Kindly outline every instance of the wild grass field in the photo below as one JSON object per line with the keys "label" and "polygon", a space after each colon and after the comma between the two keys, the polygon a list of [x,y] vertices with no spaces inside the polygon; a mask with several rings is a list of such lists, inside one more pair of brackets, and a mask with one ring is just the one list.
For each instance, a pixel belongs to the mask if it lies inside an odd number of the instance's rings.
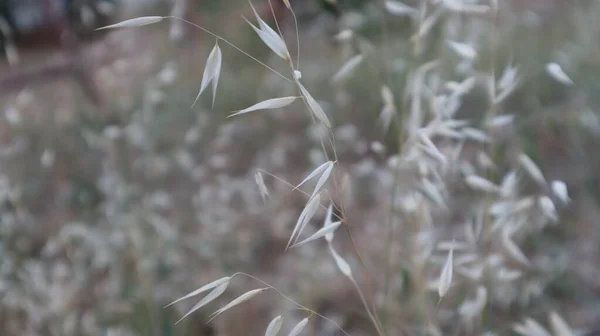
{"label": "wild grass field", "polygon": [[[283,19],[273,23],[267,1],[200,1],[185,17],[199,28],[172,17],[169,6],[128,6],[105,36],[84,49],[103,102],[94,106],[69,76],[34,81],[21,90],[0,93],[0,335],[353,335],[502,335],[547,336],[596,335],[600,329],[600,140],[600,39],[600,2],[579,0],[408,0],[336,1],[341,14],[337,18],[321,8],[328,0],[292,1]],[[31,51],[22,55],[22,68],[59,56],[55,51]],[[172,30],[184,27],[183,39],[174,40]],[[13,69],[1,63],[0,74]]]}

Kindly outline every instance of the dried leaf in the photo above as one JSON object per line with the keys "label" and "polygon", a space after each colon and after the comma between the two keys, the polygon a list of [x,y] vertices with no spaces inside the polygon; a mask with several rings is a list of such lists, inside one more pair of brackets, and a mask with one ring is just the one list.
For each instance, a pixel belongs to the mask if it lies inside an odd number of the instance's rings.
{"label": "dried leaf", "polygon": [[212,88],[213,94],[212,104],[213,108],[216,96],[216,91],[218,84],[221,70],[222,60],[222,54],[217,42],[209,54],[207,59],[199,92],[192,106],[193,107],[196,103],[201,95],[208,85],[208,84],[212,82]]}
{"label": "dried leaf", "polygon": [[328,226],[322,228],[309,237],[302,241],[293,245],[292,247],[298,247],[303,245],[307,243],[318,239],[329,234],[333,234],[334,231],[339,227],[342,222],[341,221],[337,221]]}
{"label": "dried leaf", "polygon": [[347,79],[358,66],[359,66],[363,59],[363,55],[356,55],[345,62],[339,70],[333,77],[333,82],[338,83]]}
{"label": "dried leaf", "polygon": [[267,287],[264,287],[266,288],[261,288],[252,290],[245,293],[235,299],[225,306],[221,308],[212,314],[211,315],[209,322],[216,317],[227,310],[242,303],[251,299],[257,295],[271,288]]}
{"label": "dried leaf", "polygon": [[231,117],[259,110],[271,109],[275,109],[287,106],[294,102],[298,98],[293,96],[288,97],[276,98],[266,100],[239,111],[228,116],[228,118]]}
{"label": "dried leaf", "polygon": [[573,85],[574,83],[563,70],[559,64],[555,63],[548,63],[546,66],[546,70],[551,77],[563,84],[568,85]]}
{"label": "dried leaf", "polygon": [[193,291],[186,295],[174,301],[166,306],[165,307],[165,308],[170,306],[181,301],[197,295],[204,292],[219,286],[222,284],[228,284],[231,279],[230,277],[224,277],[203,286],[198,289]]}
{"label": "dried leaf", "polygon": [[140,17],[123,21],[115,24],[102,27],[95,30],[100,30],[118,28],[122,28],[137,27],[151,24],[156,23],[162,21],[165,17],[157,16],[148,16],[144,17]]}
{"label": "dried leaf", "polygon": [[282,314],[272,319],[267,328],[265,334],[265,336],[276,336],[279,332],[281,329],[284,315]]}
{"label": "dried leaf", "polygon": [[298,80],[296,85],[298,85],[311,111],[319,121],[329,128],[331,128],[331,124],[324,111],[314,98],[310,94]]}
{"label": "dried leaf", "polygon": [[438,292],[440,299],[443,298],[449,289],[452,281],[453,273],[453,248],[449,252],[449,253],[446,261],[441,272],[439,281],[438,282]]}
{"label": "dried leaf", "polygon": [[214,300],[220,296],[226,289],[228,285],[228,282],[226,282],[221,284],[215,288],[206,296],[198,303],[185,314],[181,319],[176,322],[176,324],[178,323],[197,310]]}
{"label": "dried leaf", "polygon": [[292,328],[292,329],[288,335],[289,336],[296,336],[300,334],[305,328],[307,325],[309,321],[309,318],[307,317],[302,320]]}

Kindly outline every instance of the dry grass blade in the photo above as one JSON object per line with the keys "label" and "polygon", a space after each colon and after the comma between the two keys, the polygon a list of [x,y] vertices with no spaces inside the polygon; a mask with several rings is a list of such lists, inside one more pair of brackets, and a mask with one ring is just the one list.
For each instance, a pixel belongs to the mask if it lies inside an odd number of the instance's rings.
{"label": "dry grass blade", "polygon": [[311,196],[311,198],[315,196],[320,190],[325,183],[326,183],[330,176],[333,170],[335,162],[329,161],[323,173],[320,177]]}
{"label": "dry grass blade", "polygon": [[148,16],[144,17],[140,17],[123,21],[115,24],[102,27],[95,29],[98,30],[111,29],[120,28],[124,28],[137,27],[151,24],[156,23],[162,21],[165,17],[157,16]]}
{"label": "dry grass blade", "polygon": [[534,334],[532,335],[541,336],[552,336],[549,332],[536,321],[530,318],[527,318],[525,322],[525,326]]}
{"label": "dry grass blade", "polygon": [[194,106],[208,85],[208,84],[212,82],[213,96],[212,102],[213,108],[215,103],[216,91],[220,75],[221,68],[222,62],[222,54],[217,42],[208,56],[204,71],[200,89],[198,94],[192,105],[192,107]]}
{"label": "dry grass blade", "polygon": [[219,286],[215,288],[189,311],[179,320],[175,323],[177,324],[194,312],[204,306],[211,302],[220,296],[227,289],[228,283],[226,282],[219,285]]}
{"label": "dry grass blade", "polygon": [[322,108],[298,80],[296,82],[300,89],[311,111],[318,120],[322,123],[329,128],[331,128],[331,124],[324,111]]}
{"label": "dry grass blade", "polygon": [[238,305],[251,299],[257,295],[271,288],[267,287],[264,287],[266,288],[261,288],[252,290],[245,293],[235,299],[225,306],[221,308],[212,314],[211,315],[209,322],[222,313]]}
{"label": "dry grass blade", "polygon": [[504,176],[501,186],[501,193],[503,197],[508,197],[514,193],[516,189],[517,183],[517,177],[516,172],[512,171],[511,171]]}
{"label": "dry grass blade", "polygon": [[311,179],[315,177],[316,175],[320,174],[329,169],[333,166],[334,162],[332,161],[327,161],[315,169],[301,182],[293,189],[295,190]]}
{"label": "dry grass blade", "polygon": [[510,124],[514,122],[515,116],[511,114],[505,114],[503,115],[499,115],[492,118],[486,122],[486,126],[492,128],[502,127]]}
{"label": "dry grass blade", "polygon": [[388,86],[384,85],[380,88],[380,93],[383,101],[383,105],[382,109],[380,113],[379,120],[385,133],[387,132],[396,114],[396,108],[393,94],[391,90]]}
{"label": "dry grass blade", "polygon": [[363,55],[356,55],[345,62],[339,70],[333,77],[333,82],[336,83],[342,82],[348,78],[360,64],[364,58]]}
{"label": "dry grass blade", "polygon": [[449,0],[442,0],[447,9],[460,13],[470,14],[485,14],[490,10],[490,6],[486,5],[473,4],[469,4],[465,1]]}
{"label": "dry grass blade", "polygon": [[554,335],[559,336],[575,336],[575,334],[568,324],[563,320],[561,316],[557,313],[553,311],[549,315],[549,319]]}
{"label": "dry grass blade", "polygon": [[309,242],[316,240],[329,234],[333,234],[337,228],[341,225],[342,221],[337,221],[328,226],[322,228],[309,237],[302,241],[293,245],[292,248],[295,247],[299,247]]}
{"label": "dry grass blade", "polygon": [[228,116],[228,118],[231,117],[259,110],[271,109],[275,109],[287,106],[294,102],[298,98],[293,96],[288,97],[276,98],[266,100],[239,111]]}
{"label": "dry grass blade", "polygon": [[186,295],[174,301],[166,306],[165,307],[165,308],[170,306],[181,301],[197,295],[204,292],[219,286],[223,284],[228,284],[231,279],[230,277],[224,277],[203,286],[198,289],[193,291]]}
{"label": "dry grass blade", "polygon": [[265,184],[264,179],[261,173],[259,172],[258,171],[255,175],[255,182],[257,183],[261,197],[263,200],[263,202],[266,201],[266,198],[269,197],[269,192]]}
{"label": "dry grass blade", "polygon": [[507,230],[504,230],[502,241],[502,244],[504,247],[513,258],[518,261],[525,265],[530,265],[530,263],[528,259],[518,246],[515,244],[508,234]]}
{"label": "dry grass blade", "polygon": [[280,40],[275,38],[264,31],[258,28],[250,22],[246,20],[247,22],[254,30],[265,44],[274,52],[279,56],[285,60],[289,60],[289,54],[285,45],[280,43]]}
{"label": "dry grass blade", "polygon": [[247,20],[246,21],[255,31],[266,45],[279,56],[285,60],[290,60],[290,55],[285,42],[278,33],[269,26],[258,14],[251,2],[249,3],[259,24],[260,28],[257,27]]}
{"label": "dry grass blade", "polygon": [[444,197],[437,186],[427,179],[422,180],[422,191],[424,195],[425,196],[436,204],[441,207],[446,207],[446,203],[444,199]]}
{"label": "dry grass blade", "polygon": [[483,131],[475,128],[467,127],[461,130],[461,131],[466,138],[477,141],[483,143],[488,143],[490,139],[487,134]]}
{"label": "dry grass blade", "polygon": [[447,259],[441,272],[439,281],[438,282],[438,294],[441,300],[446,294],[450,287],[452,281],[453,273],[453,249],[450,249],[448,254]]}
{"label": "dry grass blade", "polygon": [[566,184],[562,181],[561,181],[556,180],[551,182],[551,187],[552,191],[557,198],[564,204],[568,204],[571,200],[568,194],[568,190]]}
{"label": "dry grass blade", "polygon": [[466,177],[465,181],[469,187],[480,191],[494,193],[499,191],[499,187],[490,181],[482,177],[475,175],[470,175]]}
{"label": "dry grass blade", "polygon": [[446,163],[446,158],[439,150],[427,135],[426,132],[419,132],[417,133],[419,137],[419,138],[434,157],[438,159],[441,163]]}
{"label": "dry grass blade", "polygon": [[419,29],[417,33],[411,39],[414,41],[427,35],[439,20],[444,12],[445,11],[441,8],[437,8],[433,14],[432,14],[424,20]]}
{"label": "dry grass blade", "polygon": [[561,83],[567,85],[573,85],[574,83],[563,70],[559,64],[555,63],[548,63],[546,66],[546,70],[549,75],[556,80]]}
{"label": "dry grass blade", "polygon": [[351,268],[349,264],[341,257],[333,247],[331,243],[329,243],[329,249],[332,255],[333,256],[337,266],[342,273],[343,274],[349,278],[353,280]]}
{"label": "dry grass blade", "polygon": [[[325,218],[323,227],[327,227],[331,226],[332,222],[333,208],[333,204],[330,204],[327,210],[327,212]],[[333,239],[334,235],[334,232],[330,232],[325,235],[325,238],[328,243],[331,243]]]}
{"label": "dry grass blade", "polygon": [[418,10],[403,3],[399,1],[391,0],[387,0],[389,1],[385,1],[385,7],[389,13],[399,16],[413,16],[417,14]]}
{"label": "dry grass blade", "polygon": [[291,236],[286,247],[286,250],[290,246],[293,240],[296,241],[301,234],[302,231],[306,225],[314,215],[318,209],[320,205],[320,195],[317,194],[316,196],[310,199],[308,203],[303,210],[298,219]]}
{"label": "dry grass blade", "polygon": [[300,334],[306,327],[309,321],[309,318],[307,317],[302,320],[294,326],[288,335],[289,336],[296,336]]}
{"label": "dry grass blade", "polygon": [[334,36],[334,39],[340,42],[349,42],[354,36],[354,32],[350,29],[344,29]]}
{"label": "dry grass blade", "polygon": [[513,331],[521,335],[526,336],[540,336],[531,331],[523,324],[517,324],[512,327]]}
{"label": "dry grass blade", "polygon": [[281,329],[283,323],[283,319],[284,315],[282,314],[272,319],[267,327],[265,334],[265,336],[276,336],[279,332]]}
{"label": "dry grass blade", "polygon": [[546,181],[542,172],[540,169],[534,162],[530,157],[525,154],[520,154],[519,159],[520,164],[521,164],[528,174],[536,181],[541,184],[546,184]]}
{"label": "dry grass blade", "polygon": [[545,196],[541,196],[538,200],[539,205],[542,211],[547,218],[553,221],[557,221],[558,220],[558,216],[555,205],[554,204],[550,198],[551,197]]}
{"label": "dry grass blade", "polygon": [[476,58],[477,54],[476,50],[470,45],[465,43],[461,43],[452,41],[447,41],[449,47],[460,56],[465,59],[472,60]]}

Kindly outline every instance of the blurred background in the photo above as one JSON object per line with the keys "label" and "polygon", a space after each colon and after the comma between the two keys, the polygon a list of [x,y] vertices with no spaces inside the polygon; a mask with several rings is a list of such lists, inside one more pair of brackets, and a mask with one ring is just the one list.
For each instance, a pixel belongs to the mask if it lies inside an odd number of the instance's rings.
{"label": "blurred background", "polygon": [[[268,98],[296,95],[295,88],[258,63],[222,42],[223,66],[214,106],[209,91],[191,108],[200,86],[205,63],[216,39],[197,28],[172,20],[138,28],[95,31],[99,27],[143,15],[176,15],[209,29],[290,78],[288,65],[267,49],[241,16],[254,20],[251,6],[244,0],[0,0],[0,331],[4,335],[262,335],[272,317],[283,312],[286,303],[275,295],[260,296],[206,324],[208,317],[218,306],[261,284],[241,278],[232,283],[218,305],[203,308],[174,325],[197,301],[162,307],[206,283],[239,271],[253,274],[341,325],[351,335],[375,335],[352,285],[339,272],[323,244],[283,252],[292,228],[307,199],[270,175],[264,175],[271,197],[264,203],[253,175],[261,168],[295,185],[324,160],[319,141],[320,128],[313,125],[299,104],[285,109],[227,119],[229,114]],[[438,59],[453,66],[438,70],[448,79],[464,64],[445,47],[444,40],[460,38],[476,45],[480,61],[470,65],[478,74],[493,71],[499,76],[507,65],[519,66],[519,86],[498,108],[515,117],[511,129],[500,132],[494,163],[499,176],[511,168],[511,151],[522,150],[541,167],[547,179],[566,182],[572,202],[559,209],[560,223],[519,244],[535,266],[528,276],[510,283],[512,301],[502,302],[490,293],[481,330],[510,336],[510,326],[525,316],[543,319],[554,309],[576,330],[586,331],[600,326],[600,153],[600,81],[600,3],[590,0],[500,0],[495,18],[440,12],[418,58],[414,53],[414,18],[394,15],[385,9],[385,0],[291,0],[297,18],[302,81],[333,120],[340,169],[351,177],[351,194],[345,202],[354,238],[370,276],[362,276],[347,233],[339,232],[340,251],[354,267],[359,283],[377,293],[384,263],[383,248],[393,185],[406,183],[391,177],[387,161],[398,151],[399,126],[382,132],[379,116],[383,105],[380,90],[383,77],[395,92],[398,106],[405,106],[404,86],[414,63]],[[388,335],[426,335],[425,331],[412,328],[424,321],[411,305],[411,288],[400,260],[390,298],[399,305],[390,319],[403,322]],[[464,219],[462,211],[474,196],[459,185],[453,188],[448,210],[435,216],[448,240],[452,238],[450,224]],[[489,107],[483,83],[463,99],[459,114],[479,125]],[[293,56],[297,51],[294,19],[279,0],[273,0],[273,11]],[[371,66],[362,65],[341,84],[331,79],[348,58],[358,52],[364,54]],[[339,330],[315,317],[306,335],[340,335]],[[576,85],[565,85],[548,74],[544,67],[550,62],[558,63]],[[468,330],[452,328],[452,314],[441,317],[440,327],[444,335],[468,335]],[[274,27],[273,15],[266,1],[254,0],[258,12]],[[403,3],[417,9],[455,1],[407,1]],[[293,309],[285,314],[290,327],[306,315]],[[352,30],[355,38],[348,43],[340,32]],[[321,225],[324,213],[317,214],[314,227]],[[401,248],[407,239],[398,234],[396,243]]]}

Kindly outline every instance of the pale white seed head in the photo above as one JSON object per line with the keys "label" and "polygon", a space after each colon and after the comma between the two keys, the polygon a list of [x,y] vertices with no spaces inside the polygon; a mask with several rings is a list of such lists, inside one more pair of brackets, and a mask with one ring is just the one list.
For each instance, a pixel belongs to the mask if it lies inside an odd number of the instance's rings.
{"label": "pale white seed head", "polygon": [[557,198],[564,204],[568,204],[571,200],[568,194],[568,190],[566,185],[563,181],[557,180],[551,182],[551,187],[552,191]]}

